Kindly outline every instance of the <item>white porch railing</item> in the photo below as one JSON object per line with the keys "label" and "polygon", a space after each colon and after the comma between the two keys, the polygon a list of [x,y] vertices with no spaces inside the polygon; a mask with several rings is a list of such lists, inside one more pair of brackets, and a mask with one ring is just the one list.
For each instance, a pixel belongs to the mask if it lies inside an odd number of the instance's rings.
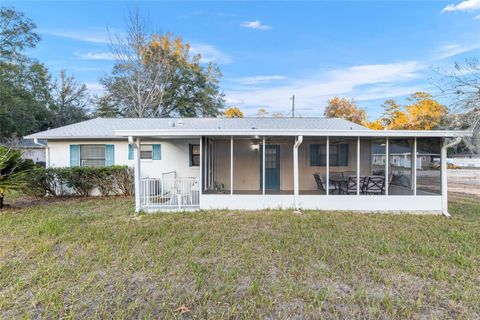
{"label": "white porch railing", "polygon": [[191,209],[198,208],[200,203],[200,199],[199,178],[147,178],[142,179],[141,190],[141,205],[143,208],[174,209]]}

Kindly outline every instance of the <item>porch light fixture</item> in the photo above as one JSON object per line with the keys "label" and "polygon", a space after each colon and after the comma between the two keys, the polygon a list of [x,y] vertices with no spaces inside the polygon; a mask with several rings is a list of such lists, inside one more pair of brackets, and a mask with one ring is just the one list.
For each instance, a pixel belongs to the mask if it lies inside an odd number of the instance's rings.
{"label": "porch light fixture", "polygon": [[257,136],[254,136],[251,140],[252,149],[255,151],[258,151],[259,150],[259,146],[262,140],[259,136],[255,135]]}

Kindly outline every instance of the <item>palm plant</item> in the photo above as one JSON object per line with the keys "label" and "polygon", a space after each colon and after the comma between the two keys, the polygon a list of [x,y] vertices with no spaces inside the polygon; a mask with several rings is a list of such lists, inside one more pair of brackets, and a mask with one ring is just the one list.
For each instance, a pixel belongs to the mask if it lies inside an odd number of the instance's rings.
{"label": "palm plant", "polygon": [[28,171],[34,168],[33,161],[22,159],[22,152],[19,150],[2,147],[0,145],[0,209],[2,209],[4,205],[4,197],[6,192],[9,191],[22,189],[26,184]]}

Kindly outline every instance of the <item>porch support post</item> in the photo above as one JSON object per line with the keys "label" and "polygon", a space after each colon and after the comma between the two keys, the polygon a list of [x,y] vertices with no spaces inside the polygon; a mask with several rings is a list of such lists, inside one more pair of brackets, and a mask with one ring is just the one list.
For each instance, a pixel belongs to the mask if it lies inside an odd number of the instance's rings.
{"label": "porch support post", "polygon": [[129,142],[132,146],[134,150],[134,174],[135,208],[135,213],[139,213],[140,212],[142,208],[141,203],[141,170],[140,147],[140,140],[138,137],[134,142],[132,137],[129,137]]}
{"label": "porch support post", "polygon": [[204,170],[203,168],[204,164],[203,155],[204,157],[203,146],[203,137],[201,136],[199,140],[200,158],[200,171],[199,186],[199,190],[200,196],[203,192],[203,180]]}
{"label": "porch support post", "polygon": [[327,136],[326,139],[326,183],[326,195],[329,195],[329,170],[330,172],[329,163],[329,136]]}
{"label": "porch support post", "polygon": [[417,187],[416,189],[417,181],[417,137],[415,137],[414,140],[412,155],[412,162],[411,166],[412,170],[412,183],[413,195],[416,195],[417,193]]}
{"label": "porch support post", "polygon": [[233,195],[233,185],[234,187],[233,180],[233,150],[234,152],[233,145],[233,136],[231,136],[230,143],[230,194]]}
{"label": "porch support post", "polygon": [[298,136],[296,139],[293,150],[293,158],[294,180],[294,203],[295,209],[296,211],[300,211],[299,198],[299,180],[298,159],[298,149],[301,144],[303,141],[303,136]]}
{"label": "porch support post", "polygon": [[447,145],[444,138],[443,145],[441,151],[441,182],[442,204],[442,214],[447,217],[451,217],[448,211],[448,195],[447,172],[447,150],[448,148],[456,145],[461,142],[462,138],[458,137],[457,139]]}
{"label": "porch support post", "polygon": [[265,195],[265,152],[266,147],[265,144],[265,136],[263,136],[262,145],[262,195]]}
{"label": "porch support post", "polygon": [[389,189],[389,137],[386,137],[385,152],[385,195],[387,195],[388,197]]}
{"label": "porch support post", "polygon": [[359,195],[360,195],[360,137],[357,137],[357,166],[356,170],[357,180],[357,187],[356,194]]}

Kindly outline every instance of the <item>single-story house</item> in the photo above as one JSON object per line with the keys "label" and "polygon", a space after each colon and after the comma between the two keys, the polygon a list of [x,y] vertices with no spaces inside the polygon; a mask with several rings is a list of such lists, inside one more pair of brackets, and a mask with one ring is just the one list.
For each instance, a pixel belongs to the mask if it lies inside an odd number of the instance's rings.
{"label": "single-story house", "polygon": [[31,160],[35,163],[42,166],[46,166],[46,156],[47,140],[21,139],[22,140],[1,144],[8,148],[13,148],[18,149],[22,151],[22,158]]}
{"label": "single-story house", "polygon": [[[460,138],[472,134],[466,131],[371,130],[342,119],[324,118],[130,118],[118,119],[98,118],[30,135],[25,138],[48,140],[46,167],[127,165],[135,168],[135,202],[137,211],[189,210],[204,209],[239,209],[292,208],[299,209],[381,211],[435,211],[447,214],[446,138],[457,138],[453,143],[458,143]],[[416,161],[411,161],[413,155],[418,156],[424,153],[440,155],[441,168],[418,168]],[[395,163],[392,150],[402,150],[409,165]],[[391,160],[382,163],[374,160],[379,155]]]}

